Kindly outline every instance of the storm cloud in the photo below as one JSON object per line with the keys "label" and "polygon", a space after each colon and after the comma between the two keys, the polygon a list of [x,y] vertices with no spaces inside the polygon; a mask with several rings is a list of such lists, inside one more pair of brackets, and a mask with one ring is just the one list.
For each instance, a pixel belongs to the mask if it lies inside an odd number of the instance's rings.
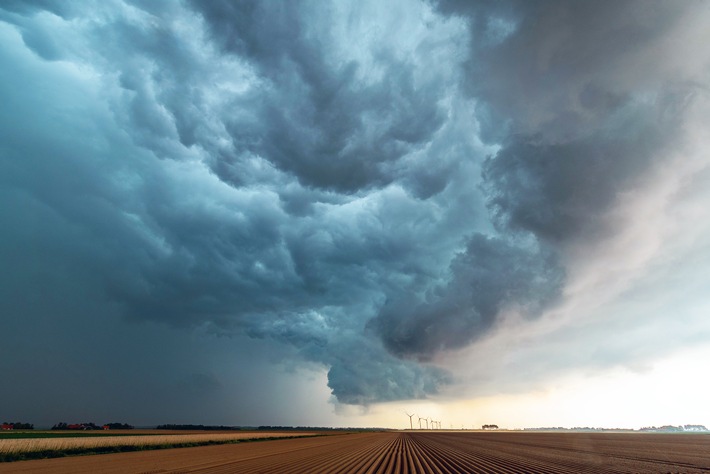
{"label": "storm cloud", "polygon": [[489,331],[500,312],[506,308],[516,308],[531,316],[538,314],[546,304],[551,303],[560,290],[564,277],[564,272],[552,253],[528,243],[516,245],[498,238],[489,238],[477,233],[468,241],[466,249],[455,257],[451,265],[451,277],[447,284],[431,289],[419,304],[412,304],[411,299],[384,307],[382,312],[373,323],[386,345],[393,353],[406,356],[414,356],[425,360],[444,350],[466,346]]}
{"label": "storm cloud", "polygon": [[[705,3],[613,2],[575,5],[556,2],[448,2],[278,3],[221,1],[164,3],[118,0],[101,3],[6,2],[0,8],[1,61],[0,82],[0,210],[4,229],[0,242],[4,273],[1,323],[19,333],[17,320],[40,321],[51,308],[54,332],[72,331],[83,317],[102,324],[156,325],[218,341],[254,339],[328,370],[328,386],[339,402],[353,404],[431,397],[457,377],[436,361],[441,354],[471,346],[489,335],[507,310],[532,320],[562,301],[575,248],[613,236],[627,224],[614,213],[621,198],[644,188],[650,176],[668,163],[689,121],[688,110],[706,91],[709,57],[690,56],[685,49],[708,35],[699,19],[707,10]],[[177,386],[219,391],[226,383],[199,366],[178,375]]]}

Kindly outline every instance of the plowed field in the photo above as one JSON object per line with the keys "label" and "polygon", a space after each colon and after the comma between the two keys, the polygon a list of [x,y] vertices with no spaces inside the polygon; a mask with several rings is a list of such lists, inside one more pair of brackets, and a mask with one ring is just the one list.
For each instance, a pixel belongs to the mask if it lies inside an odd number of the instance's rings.
{"label": "plowed field", "polygon": [[495,473],[501,474],[516,473],[710,473],[710,435],[693,434],[588,433],[463,432],[394,432],[354,434],[227,445],[17,462],[0,465],[0,472],[29,473],[263,473]]}

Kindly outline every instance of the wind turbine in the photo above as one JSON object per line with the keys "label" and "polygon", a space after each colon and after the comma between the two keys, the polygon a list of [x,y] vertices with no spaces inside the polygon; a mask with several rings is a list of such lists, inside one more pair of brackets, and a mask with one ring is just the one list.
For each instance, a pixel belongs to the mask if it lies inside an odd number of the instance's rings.
{"label": "wind turbine", "polygon": [[429,418],[425,418],[426,428],[427,429],[429,429]]}
{"label": "wind turbine", "polygon": [[419,417],[419,427],[420,431],[422,429],[421,426],[421,422],[422,420],[426,420],[425,418]]}
{"label": "wind turbine", "polygon": [[410,421],[410,430],[413,430],[412,423],[412,417],[416,414],[410,414],[412,415],[408,414],[405,410],[405,414],[409,417]]}

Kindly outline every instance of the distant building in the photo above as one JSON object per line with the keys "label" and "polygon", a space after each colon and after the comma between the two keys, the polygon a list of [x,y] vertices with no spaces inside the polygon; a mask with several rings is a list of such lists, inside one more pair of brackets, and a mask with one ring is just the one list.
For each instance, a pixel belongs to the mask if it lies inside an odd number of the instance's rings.
{"label": "distant building", "polygon": [[108,425],[103,425],[102,428],[104,430],[109,430],[110,428],[110,426]]}
{"label": "distant building", "polygon": [[3,423],[1,426],[1,429],[4,430],[12,430],[14,429],[14,425],[12,424]]}

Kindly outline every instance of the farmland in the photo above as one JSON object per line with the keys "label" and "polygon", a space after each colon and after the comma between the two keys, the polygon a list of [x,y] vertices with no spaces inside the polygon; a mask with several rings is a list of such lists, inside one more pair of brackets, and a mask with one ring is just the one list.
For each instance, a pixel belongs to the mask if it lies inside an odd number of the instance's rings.
{"label": "farmland", "polygon": [[242,441],[307,436],[316,434],[309,432],[234,432],[188,432],[184,431],[170,432],[159,430],[127,430],[115,432],[82,432],[78,433],[64,432],[26,432],[4,433],[0,436],[0,461],[11,461],[17,459],[30,459],[71,455],[144,450],[172,447],[179,447],[234,443]]}
{"label": "farmland", "polygon": [[504,474],[511,473],[710,473],[710,436],[699,434],[471,432],[412,432],[408,431],[349,434],[251,443],[40,460],[0,464],[0,473],[131,473],[159,472],[242,473],[431,473],[480,472]]}

